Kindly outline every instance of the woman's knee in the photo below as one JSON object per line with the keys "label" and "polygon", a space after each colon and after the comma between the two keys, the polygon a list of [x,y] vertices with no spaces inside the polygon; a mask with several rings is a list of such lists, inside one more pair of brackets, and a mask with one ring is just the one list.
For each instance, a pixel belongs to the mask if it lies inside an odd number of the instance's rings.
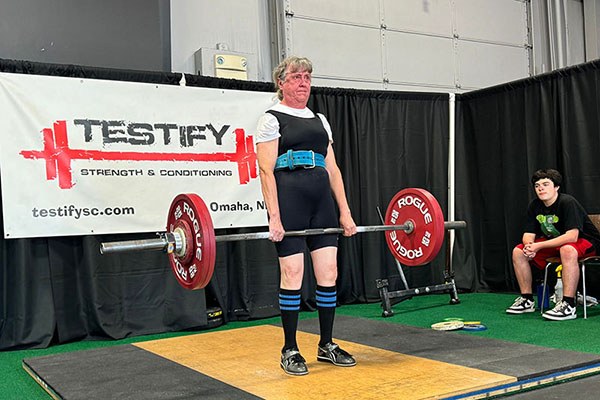
{"label": "woman's knee", "polygon": [[281,268],[281,283],[282,287],[289,289],[299,289],[302,284],[303,275],[303,271],[297,269],[285,268]]}
{"label": "woman's knee", "polygon": [[317,257],[313,259],[313,267],[316,279],[318,284],[326,286],[336,285],[335,284],[338,275],[337,262],[336,258],[327,257]]}
{"label": "woman's knee", "polygon": [[284,286],[288,288],[299,288],[301,285],[303,277],[304,269],[303,255],[296,255],[280,258],[280,263],[281,281]]}
{"label": "woman's knee", "polygon": [[337,267],[335,263],[331,264],[315,266],[315,275],[319,283],[335,283],[337,279],[338,274]]}

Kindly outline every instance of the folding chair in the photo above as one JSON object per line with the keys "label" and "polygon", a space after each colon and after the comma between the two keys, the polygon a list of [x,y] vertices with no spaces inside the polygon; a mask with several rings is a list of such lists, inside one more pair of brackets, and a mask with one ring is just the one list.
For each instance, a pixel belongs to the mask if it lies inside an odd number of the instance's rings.
{"label": "folding chair", "polygon": [[[587,301],[586,278],[585,272],[587,266],[597,265],[600,266],[600,254],[595,256],[586,257],[578,260],[581,271],[582,286],[583,292],[584,319],[587,319]],[[550,266],[558,266],[561,262],[560,257],[551,257],[546,260],[547,264],[545,268],[543,286],[543,293],[542,298],[545,298],[547,287],[547,280],[548,270]],[[600,214],[588,215],[598,230],[600,230]],[[544,310],[544,306],[543,302],[540,306],[541,313],[543,314]]]}

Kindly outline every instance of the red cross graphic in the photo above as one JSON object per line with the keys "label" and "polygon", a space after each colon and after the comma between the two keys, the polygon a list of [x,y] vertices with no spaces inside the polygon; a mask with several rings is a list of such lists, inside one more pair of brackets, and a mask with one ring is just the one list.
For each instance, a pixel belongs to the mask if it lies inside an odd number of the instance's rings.
{"label": "red cross graphic", "polygon": [[236,147],[235,152],[229,153],[225,152],[207,153],[187,153],[129,152],[69,149],[68,142],[66,120],[54,122],[54,128],[43,128],[43,134],[44,150],[24,150],[20,152],[23,157],[29,159],[43,159],[46,163],[46,180],[55,180],[58,175],[59,188],[68,189],[73,187],[71,164],[72,160],[154,161],[183,161],[206,162],[236,162],[238,166],[239,184],[247,184],[253,178],[257,177],[256,155],[253,144],[252,136],[245,136],[244,130],[240,128],[234,130],[236,138]]}

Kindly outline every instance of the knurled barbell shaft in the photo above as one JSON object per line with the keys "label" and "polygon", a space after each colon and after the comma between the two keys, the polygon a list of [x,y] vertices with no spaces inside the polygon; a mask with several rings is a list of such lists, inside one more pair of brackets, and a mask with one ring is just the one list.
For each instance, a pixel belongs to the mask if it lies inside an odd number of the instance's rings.
{"label": "knurled barbell shaft", "polygon": [[[259,232],[255,233],[246,233],[238,234],[220,235],[215,237],[215,242],[221,242],[247,240],[265,239],[269,239],[270,233],[268,232]],[[344,232],[343,228],[313,228],[311,229],[292,231],[286,231],[283,236],[304,236],[326,234],[340,234]],[[357,226],[357,233],[373,232],[378,231],[401,230],[408,231],[413,230],[412,223],[407,223],[400,225],[388,225],[366,226]]]}
{"label": "knurled barbell shaft", "polygon": [[[269,239],[269,232],[258,232],[256,233],[248,233],[224,235],[215,236],[215,242],[237,241],[246,240],[265,239]],[[411,221],[400,225],[384,225],[362,226],[357,226],[357,233],[397,230],[401,230],[409,232],[414,228]],[[343,228],[315,228],[296,231],[286,231],[284,236],[303,236],[325,234],[340,234],[344,232]],[[445,229],[461,229],[466,228],[466,221],[447,221],[443,223]]]}
{"label": "knurled barbell shaft", "polygon": [[[174,247],[173,233],[169,235],[163,234],[159,238],[101,243],[100,250],[101,254],[136,251],[163,251],[171,246],[174,251],[179,250]],[[253,233],[232,234],[215,236],[215,241],[220,242],[250,240],[269,239],[269,232],[257,232]],[[403,230],[409,232],[414,228],[410,221],[400,225],[357,226],[357,233],[396,230]],[[324,234],[338,234],[344,231],[342,228],[316,228],[297,231],[286,231],[284,236],[304,236]],[[445,229],[459,229],[466,228],[466,221],[446,221],[444,224]]]}

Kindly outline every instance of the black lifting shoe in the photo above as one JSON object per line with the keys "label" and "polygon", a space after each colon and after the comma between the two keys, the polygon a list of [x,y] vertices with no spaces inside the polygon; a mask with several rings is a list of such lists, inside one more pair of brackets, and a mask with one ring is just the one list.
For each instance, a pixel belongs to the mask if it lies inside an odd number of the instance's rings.
{"label": "black lifting shoe", "polygon": [[330,362],[337,366],[350,367],[356,365],[356,362],[352,355],[347,352],[343,350],[336,344],[332,342],[328,342],[325,346],[318,346],[317,361]]}
{"label": "black lifting shoe", "polygon": [[288,374],[297,376],[304,375],[308,374],[308,369],[306,365],[306,360],[302,357],[297,349],[288,349],[282,353],[281,358],[280,366]]}

